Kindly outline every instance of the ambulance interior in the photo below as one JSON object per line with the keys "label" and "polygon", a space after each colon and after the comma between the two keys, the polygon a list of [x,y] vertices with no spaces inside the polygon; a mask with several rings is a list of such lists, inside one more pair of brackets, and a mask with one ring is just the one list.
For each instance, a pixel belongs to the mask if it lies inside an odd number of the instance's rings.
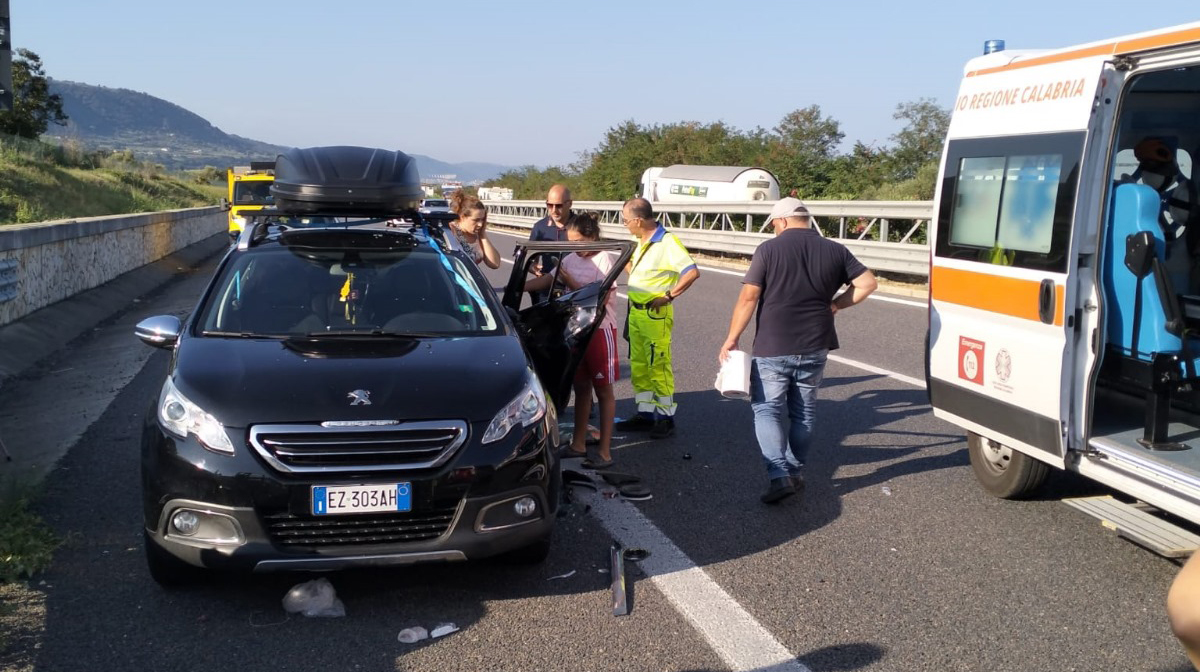
{"label": "ambulance interior", "polygon": [[1197,198],[1193,162],[1200,154],[1200,65],[1134,74],[1127,83],[1116,123],[1112,182],[1104,225],[1104,253],[1100,274],[1104,302],[1105,342],[1099,345],[1103,360],[1096,381],[1090,437],[1134,449],[1141,447],[1144,456],[1200,478],[1200,202]]}

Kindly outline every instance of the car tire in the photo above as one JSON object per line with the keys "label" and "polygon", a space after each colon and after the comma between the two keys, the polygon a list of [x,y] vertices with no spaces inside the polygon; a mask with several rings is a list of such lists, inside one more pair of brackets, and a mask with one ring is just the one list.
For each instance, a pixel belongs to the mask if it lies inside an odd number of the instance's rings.
{"label": "car tire", "polygon": [[199,583],[205,578],[207,573],[202,569],[183,562],[160,547],[144,531],[144,546],[147,565],[150,574],[156,583],[165,588],[179,587]]}
{"label": "car tire", "polygon": [[973,432],[968,432],[967,439],[970,462],[972,470],[983,489],[994,496],[1005,499],[1021,499],[1029,496],[1043,483],[1049,472],[1049,465],[994,441],[988,440]]}
{"label": "car tire", "polygon": [[552,543],[552,534],[546,534],[545,536],[531,544],[507,552],[497,557],[497,560],[505,564],[516,565],[535,565],[540,564],[548,558]]}

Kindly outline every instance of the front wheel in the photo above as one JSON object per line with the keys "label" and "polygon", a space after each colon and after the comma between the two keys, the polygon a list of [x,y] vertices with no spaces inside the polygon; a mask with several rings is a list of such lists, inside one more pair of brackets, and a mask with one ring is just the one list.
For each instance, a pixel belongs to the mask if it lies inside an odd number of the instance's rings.
{"label": "front wheel", "polygon": [[1030,495],[1043,483],[1049,472],[1049,466],[1044,463],[992,440],[986,439],[970,431],[967,438],[970,461],[973,472],[985,491],[997,497],[1008,499],[1019,499]]}

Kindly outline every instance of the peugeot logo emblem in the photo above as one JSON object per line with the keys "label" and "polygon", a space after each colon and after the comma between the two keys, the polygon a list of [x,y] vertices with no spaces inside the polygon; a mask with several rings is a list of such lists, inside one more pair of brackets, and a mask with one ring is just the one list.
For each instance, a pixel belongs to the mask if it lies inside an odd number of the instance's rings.
{"label": "peugeot logo emblem", "polygon": [[372,405],[369,396],[371,392],[361,389],[348,392],[347,396],[351,401],[350,406],[360,405]]}

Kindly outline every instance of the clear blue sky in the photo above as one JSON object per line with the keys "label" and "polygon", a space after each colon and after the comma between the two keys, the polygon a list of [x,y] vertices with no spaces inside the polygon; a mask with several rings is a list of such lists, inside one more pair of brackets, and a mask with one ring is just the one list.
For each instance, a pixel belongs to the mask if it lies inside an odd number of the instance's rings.
{"label": "clear blue sky", "polygon": [[262,0],[187,2],[172,0],[10,0],[14,45],[38,52],[50,77],[149,93],[195,112],[226,132],[282,145],[353,144],[394,148],[451,162],[482,161],[514,165],[565,165],[599,144],[606,130],[630,118],[641,124],[721,120],[738,129],[773,128],[788,111],[814,104],[841,124],[848,148],[854,140],[884,146],[900,126],[891,117],[898,103],[929,96],[949,108],[965,61],[980,53],[985,39],[1005,39],[1009,48],[1056,48],[1190,21],[1179,4],[1149,5],[1134,13],[1128,0],[1009,0],[999,3],[951,1],[907,2],[864,0],[811,3],[800,0],[707,1],[473,2]]}

